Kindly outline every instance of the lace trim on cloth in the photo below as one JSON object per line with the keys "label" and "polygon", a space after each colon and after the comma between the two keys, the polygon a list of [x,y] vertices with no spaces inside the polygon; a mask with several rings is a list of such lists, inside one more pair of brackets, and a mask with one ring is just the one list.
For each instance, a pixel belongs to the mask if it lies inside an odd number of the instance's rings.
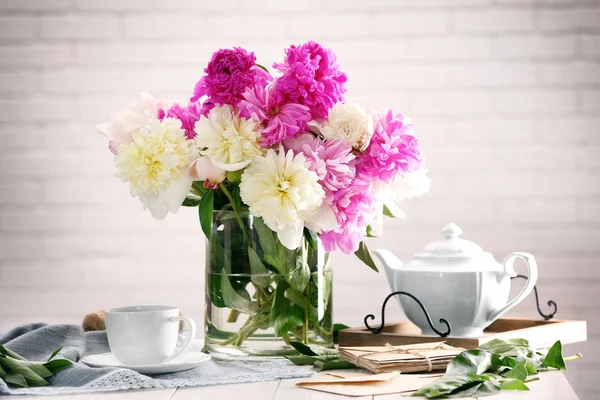
{"label": "lace trim on cloth", "polygon": [[[287,360],[255,362],[245,361],[231,361],[224,363],[218,362],[216,367],[208,367],[206,377],[175,378],[170,376],[176,374],[155,375],[154,377],[143,375],[129,369],[117,369],[90,382],[86,386],[76,387],[61,387],[51,386],[14,389],[11,394],[27,394],[48,395],[69,394],[87,392],[96,392],[151,388],[171,388],[242,383],[270,381],[274,380],[309,377],[316,374],[311,366],[294,366]],[[202,373],[202,365],[193,370],[193,374]]]}

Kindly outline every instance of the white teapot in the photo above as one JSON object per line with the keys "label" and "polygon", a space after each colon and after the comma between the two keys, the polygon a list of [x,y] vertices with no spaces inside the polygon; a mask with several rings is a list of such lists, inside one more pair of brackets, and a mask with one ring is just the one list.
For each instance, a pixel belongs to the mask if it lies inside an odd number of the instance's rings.
{"label": "white teapot", "polygon": [[[388,250],[380,249],[374,251],[376,263],[384,266],[392,290],[409,292],[421,301],[429,313],[432,320],[446,319],[451,325],[451,337],[475,337],[483,335],[483,330],[529,295],[537,282],[538,271],[534,255],[522,252],[514,252],[507,256],[503,264],[498,263],[491,254],[472,242],[458,238],[462,231],[456,224],[450,224],[442,229],[443,239],[429,244],[409,262],[404,264]],[[424,312],[414,300],[405,296],[397,296],[409,320],[422,329],[422,335],[437,335],[430,326]],[[508,303],[511,278],[517,276],[513,264],[517,258],[521,258],[526,262],[528,270],[528,280],[521,293]]]}

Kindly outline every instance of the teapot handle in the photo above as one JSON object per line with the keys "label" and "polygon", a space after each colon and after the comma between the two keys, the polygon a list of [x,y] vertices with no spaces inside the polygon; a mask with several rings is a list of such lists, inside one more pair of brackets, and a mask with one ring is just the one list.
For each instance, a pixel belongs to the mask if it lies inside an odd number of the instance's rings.
{"label": "teapot handle", "polygon": [[521,258],[526,262],[528,270],[528,278],[525,286],[519,294],[514,299],[510,301],[503,307],[498,310],[492,311],[488,317],[488,321],[493,322],[518,304],[528,296],[534,288],[537,282],[538,276],[538,270],[536,260],[532,254],[524,252],[514,252],[507,256],[504,262],[504,271],[511,277],[516,277],[517,274],[514,268],[514,263],[516,259]]}

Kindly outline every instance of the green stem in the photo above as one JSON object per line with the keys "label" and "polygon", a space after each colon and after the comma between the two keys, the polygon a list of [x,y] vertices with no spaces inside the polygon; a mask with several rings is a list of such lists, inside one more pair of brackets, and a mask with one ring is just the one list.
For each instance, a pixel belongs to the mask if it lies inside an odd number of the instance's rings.
{"label": "green stem", "polygon": [[255,331],[257,330],[259,325],[263,322],[261,319],[267,316],[263,314],[268,311],[271,307],[275,297],[275,292],[273,292],[259,308],[255,315],[250,315],[246,321],[236,334],[228,339],[220,343],[221,346],[225,346],[233,343],[237,346],[241,345],[246,338]]}
{"label": "green stem", "polygon": [[245,240],[245,246],[248,247],[249,239],[249,237],[242,220],[241,217],[240,211],[236,206],[236,204],[230,192],[224,183],[220,183],[220,187],[230,202],[231,204],[237,220],[242,230]]}
{"label": "green stem", "polygon": [[578,354],[564,358],[563,360],[566,361],[571,361],[582,357],[584,356],[580,353],[578,353]]}
{"label": "green stem", "polygon": [[309,320],[309,309],[310,305],[309,300],[309,294],[310,284],[307,284],[305,291],[306,303],[305,307],[304,308],[304,313],[303,334],[303,342],[304,344],[308,344],[308,340]]}

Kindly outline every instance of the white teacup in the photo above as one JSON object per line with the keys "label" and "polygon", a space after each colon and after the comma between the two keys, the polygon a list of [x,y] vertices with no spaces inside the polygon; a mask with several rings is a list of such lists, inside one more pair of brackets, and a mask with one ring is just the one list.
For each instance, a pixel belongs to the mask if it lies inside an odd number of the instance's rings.
{"label": "white teacup", "polygon": [[[190,317],[179,316],[179,308],[171,306],[150,305],[146,306],[135,306],[115,308],[105,311],[106,328],[109,345],[113,354],[120,363],[127,365],[160,364],[173,359],[188,349],[195,339],[196,329],[194,321]],[[184,346],[175,352],[178,336],[179,324],[181,320],[186,321],[190,328],[189,336]]]}

